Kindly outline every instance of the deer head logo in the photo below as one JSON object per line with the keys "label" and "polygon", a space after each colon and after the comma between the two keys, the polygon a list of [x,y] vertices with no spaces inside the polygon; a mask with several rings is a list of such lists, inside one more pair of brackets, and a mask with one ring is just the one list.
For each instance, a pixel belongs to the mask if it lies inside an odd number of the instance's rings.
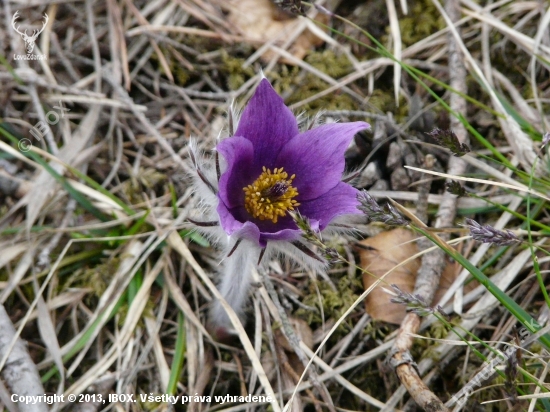
{"label": "deer head logo", "polygon": [[41,29],[39,30],[33,30],[33,35],[28,35],[26,29],[24,33],[19,30],[20,25],[17,28],[15,24],[18,17],[19,10],[18,12],[17,10],[12,19],[12,26],[17,33],[21,35],[25,43],[25,46],[28,54],[32,53],[35,46],[35,42],[39,35],[44,29],[49,19],[48,15],[45,12],[44,16],[45,20]]}

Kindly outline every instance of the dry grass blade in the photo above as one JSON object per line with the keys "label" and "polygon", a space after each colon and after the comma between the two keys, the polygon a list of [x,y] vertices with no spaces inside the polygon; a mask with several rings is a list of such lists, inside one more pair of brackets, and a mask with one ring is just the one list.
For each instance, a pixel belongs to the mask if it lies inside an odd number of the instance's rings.
{"label": "dry grass blade", "polygon": [[[27,204],[27,230],[29,230],[35,221],[53,192],[56,184],[54,177],[47,171],[43,170],[39,174],[34,183],[33,187],[20,202]],[[84,118],[81,123],[79,128],[75,131],[69,144],[63,148],[59,154],[59,159],[70,164],[74,157],[83,150],[89,139],[93,137],[100,111],[99,106],[93,106],[92,108]],[[53,168],[55,171],[62,174],[62,170],[57,163]]]}
{"label": "dry grass blade", "polygon": [[2,249],[2,254],[0,257],[0,268],[4,267],[4,266],[12,261],[24,252],[27,248],[26,244],[21,243],[14,245],[0,244],[0,248]]}
{"label": "dry grass blade", "polygon": [[[59,343],[56,335],[54,323],[52,319],[46,303],[40,295],[37,302],[38,322],[38,328],[42,339],[48,351],[51,355],[58,370],[60,378],[57,392],[60,396],[63,391],[65,384],[65,375],[62,357]],[[38,291],[38,286],[36,282],[33,282],[34,289]]]}
{"label": "dry grass blade", "polygon": [[66,394],[79,394],[83,392],[96,380],[96,376],[102,375],[117,358],[119,352],[123,352],[126,346],[132,338],[133,332],[136,326],[140,320],[148,300],[147,296],[150,292],[151,286],[159,274],[165,264],[164,259],[159,259],[156,266],[146,273],[144,278],[143,283],[135,297],[122,327],[118,334],[116,342],[99,362],[91,368],[78,380],[74,383],[66,390]]}
{"label": "dry grass blade", "polygon": [[[386,0],[386,5],[390,22],[390,26],[393,42],[393,54],[396,59],[400,61],[402,58],[402,48],[401,35],[398,20],[395,4],[394,0]],[[401,65],[396,61],[393,66],[394,72],[394,93],[396,104],[397,106],[399,103],[399,95],[401,83]]]}
{"label": "dry grass blade", "polygon": [[[6,285],[3,289],[0,295],[0,303],[3,305],[13,291],[20,283],[31,266],[36,253],[36,245],[31,243],[29,249],[19,261],[12,275]],[[6,260],[7,263],[11,262],[11,260]],[[8,252],[5,256],[9,256]]]}
{"label": "dry grass blade", "polygon": [[550,197],[547,196],[535,190],[527,188],[527,187],[516,181],[513,180],[514,184],[508,184],[494,181],[472,178],[453,175],[444,173],[440,173],[412,167],[407,167],[410,169],[438,176],[456,180],[467,181],[487,184],[493,186],[507,188],[522,193],[522,192],[530,194],[541,198],[550,201]]}
{"label": "dry grass blade", "polygon": [[[476,62],[464,44],[462,39],[454,27],[453,23],[447,14],[437,1],[432,0],[434,4],[438,9],[449,26],[454,39],[468,64],[469,69],[473,71],[480,80],[491,97],[492,103],[495,107],[504,117],[498,119],[501,124],[502,130],[513,149],[516,155],[526,170],[530,170],[535,164],[536,156],[531,139],[521,128],[517,122],[508,112],[505,108]],[[540,175],[540,166],[537,165],[537,171]]]}

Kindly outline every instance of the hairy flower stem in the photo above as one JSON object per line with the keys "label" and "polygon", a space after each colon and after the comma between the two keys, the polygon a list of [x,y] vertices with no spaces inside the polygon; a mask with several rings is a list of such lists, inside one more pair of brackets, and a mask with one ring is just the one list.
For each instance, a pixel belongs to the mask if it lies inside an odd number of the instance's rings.
{"label": "hairy flower stem", "polygon": [[[247,301],[252,280],[252,274],[253,266],[256,262],[254,256],[258,256],[255,252],[260,253],[260,248],[248,241],[238,241],[233,248],[229,255],[224,259],[219,283],[218,289],[227,302],[234,310],[241,320],[244,320],[244,308]],[[217,326],[224,325],[232,325],[223,307],[219,301],[215,301],[211,307],[210,316],[210,320],[212,324]],[[239,245],[241,247],[234,247]]]}

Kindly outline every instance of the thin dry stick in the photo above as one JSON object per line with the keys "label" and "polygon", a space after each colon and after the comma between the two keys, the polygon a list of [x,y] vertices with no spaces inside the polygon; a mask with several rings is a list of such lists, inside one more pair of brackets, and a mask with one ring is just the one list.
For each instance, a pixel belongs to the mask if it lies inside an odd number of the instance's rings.
{"label": "thin dry stick", "polygon": [[[389,356],[389,361],[403,385],[411,395],[418,405],[427,411],[447,411],[440,399],[430,391],[419,375],[410,352],[413,342],[412,335],[419,331],[421,320],[419,315],[411,312],[405,316]],[[439,281],[444,256],[440,256],[440,250],[437,249],[423,255],[421,267],[417,277],[414,294],[430,293],[426,302],[431,302]],[[420,220],[427,221],[427,198],[431,184],[431,180],[427,180],[419,187],[419,197],[417,213]],[[386,408],[393,407],[402,396],[403,391],[397,391],[388,402]],[[429,154],[424,161],[424,167],[428,169],[433,168],[435,159]],[[421,239],[418,246],[424,250],[431,246],[429,240]],[[426,291],[425,285],[433,281],[433,290]]]}
{"label": "thin dry stick", "polygon": [[[416,369],[412,365],[412,358],[408,352],[413,342],[411,335],[416,333],[420,326],[420,318],[417,314],[409,313],[404,319],[392,350],[391,360],[402,383],[417,403],[427,411],[448,411],[441,401],[432,393],[421,379]],[[440,250],[436,250],[423,256],[422,263],[416,282],[414,293],[423,297],[428,304],[432,302],[444,265],[445,254]],[[449,56],[450,78],[450,86],[456,90],[465,94],[465,87],[466,69],[463,62],[463,57],[454,37],[449,35]],[[442,228],[451,226],[456,215],[456,197],[446,192],[443,197],[440,207],[435,227]],[[462,159],[453,156],[449,160],[449,175],[463,175],[466,169],[466,164]],[[451,117],[451,128],[462,143],[468,143],[466,131],[459,119]],[[450,99],[450,106],[457,113],[465,113],[466,107],[466,102],[458,93],[452,93]],[[446,5],[447,12],[452,22],[457,22],[460,17],[459,6],[457,0],[447,0]],[[397,401],[401,396],[393,396],[393,401]],[[389,405],[394,404],[390,400]],[[456,30],[460,30],[457,26]]]}

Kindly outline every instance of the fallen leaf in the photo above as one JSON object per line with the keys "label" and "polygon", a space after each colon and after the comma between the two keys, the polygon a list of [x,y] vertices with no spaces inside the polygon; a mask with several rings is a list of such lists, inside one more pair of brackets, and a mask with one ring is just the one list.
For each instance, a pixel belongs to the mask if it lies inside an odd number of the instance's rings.
{"label": "fallen leaf", "polygon": [[[413,233],[401,228],[383,232],[377,235],[359,242],[360,250],[361,267],[377,277],[381,277],[393,268],[418,253],[418,247]],[[394,324],[400,324],[406,314],[406,306],[399,304],[393,303],[389,300],[393,297],[381,288],[391,289],[388,285],[395,284],[404,292],[412,293],[415,285],[417,273],[420,267],[420,257],[409,261],[393,271],[384,278],[387,283],[380,283],[365,299],[366,312],[374,319]],[[434,300],[437,302],[454,281],[457,272],[454,264],[447,264],[443,272]],[[366,290],[378,279],[364,272],[362,281]]]}

